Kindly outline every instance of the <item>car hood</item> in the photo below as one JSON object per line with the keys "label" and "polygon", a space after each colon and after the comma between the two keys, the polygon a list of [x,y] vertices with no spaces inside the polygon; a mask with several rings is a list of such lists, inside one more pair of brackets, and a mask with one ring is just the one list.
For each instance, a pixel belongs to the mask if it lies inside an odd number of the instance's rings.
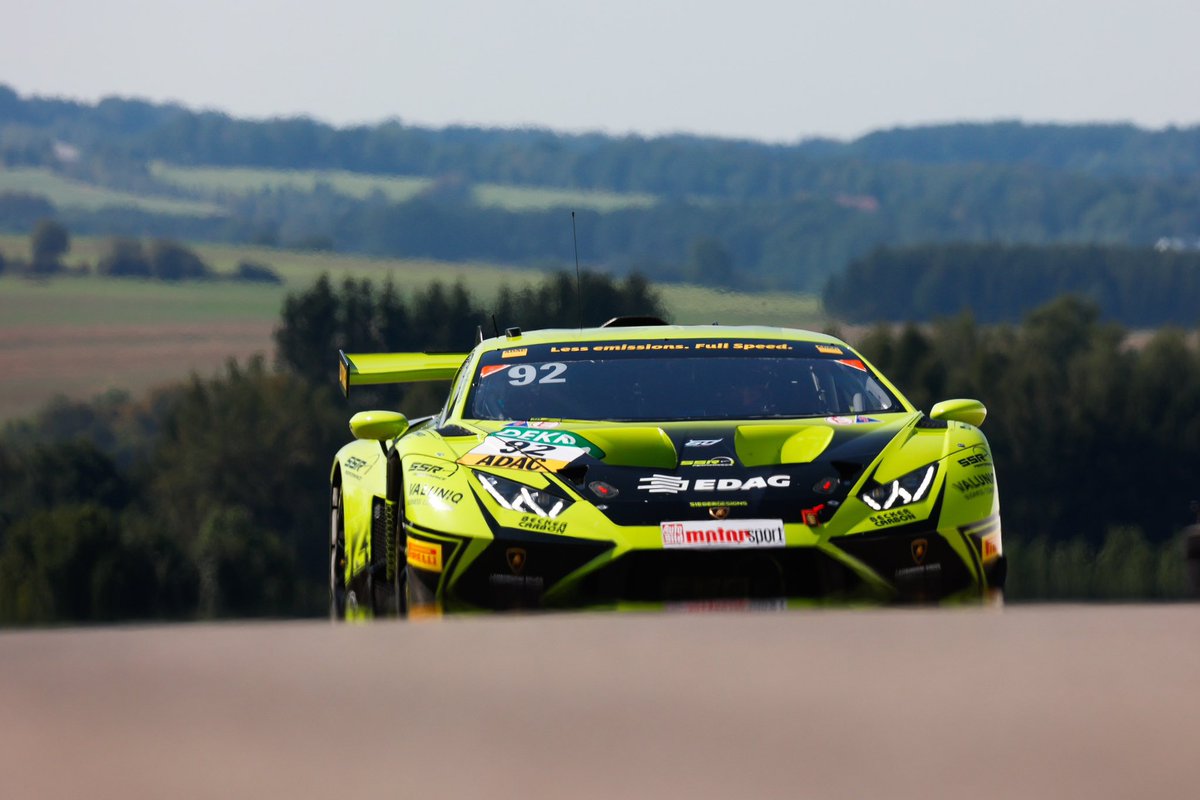
{"label": "car hood", "polygon": [[625,525],[652,524],[665,520],[706,518],[712,513],[738,518],[769,518],[798,523],[804,510],[824,505],[830,515],[889,445],[900,447],[921,415],[914,412],[798,420],[766,420],[722,422],[667,422],[656,424],[585,422],[482,423],[477,434],[452,441],[458,456],[467,458],[494,432],[522,430],[531,438],[564,442],[563,434],[587,448],[585,453],[555,471],[614,522]]}

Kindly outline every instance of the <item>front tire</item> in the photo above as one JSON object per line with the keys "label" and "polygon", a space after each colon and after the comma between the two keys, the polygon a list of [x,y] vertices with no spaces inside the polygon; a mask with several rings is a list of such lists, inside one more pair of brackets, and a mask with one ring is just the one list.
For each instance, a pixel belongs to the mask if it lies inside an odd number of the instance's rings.
{"label": "front tire", "polygon": [[331,490],[330,535],[330,574],[329,613],[332,620],[339,621],[345,618],[347,592],[345,577],[346,558],[345,553],[344,508],[340,481],[340,475],[333,482]]}

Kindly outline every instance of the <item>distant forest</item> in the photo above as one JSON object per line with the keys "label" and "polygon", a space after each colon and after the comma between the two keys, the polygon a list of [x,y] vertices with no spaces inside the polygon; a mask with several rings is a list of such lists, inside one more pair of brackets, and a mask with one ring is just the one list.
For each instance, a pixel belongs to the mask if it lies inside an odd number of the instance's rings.
{"label": "distant forest", "polygon": [[[135,100],[107,99],[93,105],[55,99],[23,98],[0,84],[0,162],[10,168],[39,169],[92,185],[156,196],[213,201],[222,213],[192,216],[119,208],[56,207],[35,191],[0,193],[0,229],[25,231],[50,211],[75,233],[244,242],[388,255],[564,267],[573,259],[568,208],[518,209],[479,205],[471,190],[479,184],[635,194],[652,202],[577,213],[581,255],[593,267],[622,275],[636,270],[654,280],[819,291],[850,262],[878,248],[946,243],[1064,244],[1148,247],[1163,239],[1188,248],[1200,238],[1200,128],[1149,131],[1128,125],[961,124],[879,131],[848,142],[814,138],[787,145],[687,136],[566,135],[537,129],[420,128],[397,121],[341,129],[303,118],[254,121]],[[153,162],[190,166],[323,170],[426,179],[426,187],[403,201],[378,193],[357,197],[325,182],[308,189],[252,186],[206,193],[164,182],[150,169]]]}
{"label": "distant forest", "polygon": [[1168,324],[1194,328],[1200,321],[1200,253],[1138,248],[1058,245],[1041,247],[968,244],[947,244],[879,249],[849,264],[845,271],[831,280],[824,294],[825,309],[833,316],[851,322],[931,320],[970,311],[978,322],[1016,322],[1033,309],[1065,294],[1090,300],[1105,317],[1135,327],[1153,327]]}

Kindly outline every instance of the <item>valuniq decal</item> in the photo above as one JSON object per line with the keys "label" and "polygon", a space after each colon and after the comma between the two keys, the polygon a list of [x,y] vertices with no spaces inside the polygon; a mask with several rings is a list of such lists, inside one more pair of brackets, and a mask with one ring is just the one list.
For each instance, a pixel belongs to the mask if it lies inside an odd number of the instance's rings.
{"label": "valuniq decal", "polygon": [[957,481],[952,484],[957,491],[963,494],[964,499],[972,499],[988,492],[992,491],[995,481],[995,476],[991,473],[981,473],[965,479]]}

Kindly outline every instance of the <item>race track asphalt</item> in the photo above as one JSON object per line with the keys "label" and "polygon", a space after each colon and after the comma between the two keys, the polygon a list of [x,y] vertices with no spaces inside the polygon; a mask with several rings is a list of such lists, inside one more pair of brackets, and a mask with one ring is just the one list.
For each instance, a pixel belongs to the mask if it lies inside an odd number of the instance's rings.
{"label": "race track asphalt", "polygon": [[1200,796],[1200,605],[1068,606],[683,614],[562,614],[343,625],[315,622],[217,624],[6,632],[0,636],[0,795],[12,798],[97,798],[786,797],[809,798],[1192,798]]}

